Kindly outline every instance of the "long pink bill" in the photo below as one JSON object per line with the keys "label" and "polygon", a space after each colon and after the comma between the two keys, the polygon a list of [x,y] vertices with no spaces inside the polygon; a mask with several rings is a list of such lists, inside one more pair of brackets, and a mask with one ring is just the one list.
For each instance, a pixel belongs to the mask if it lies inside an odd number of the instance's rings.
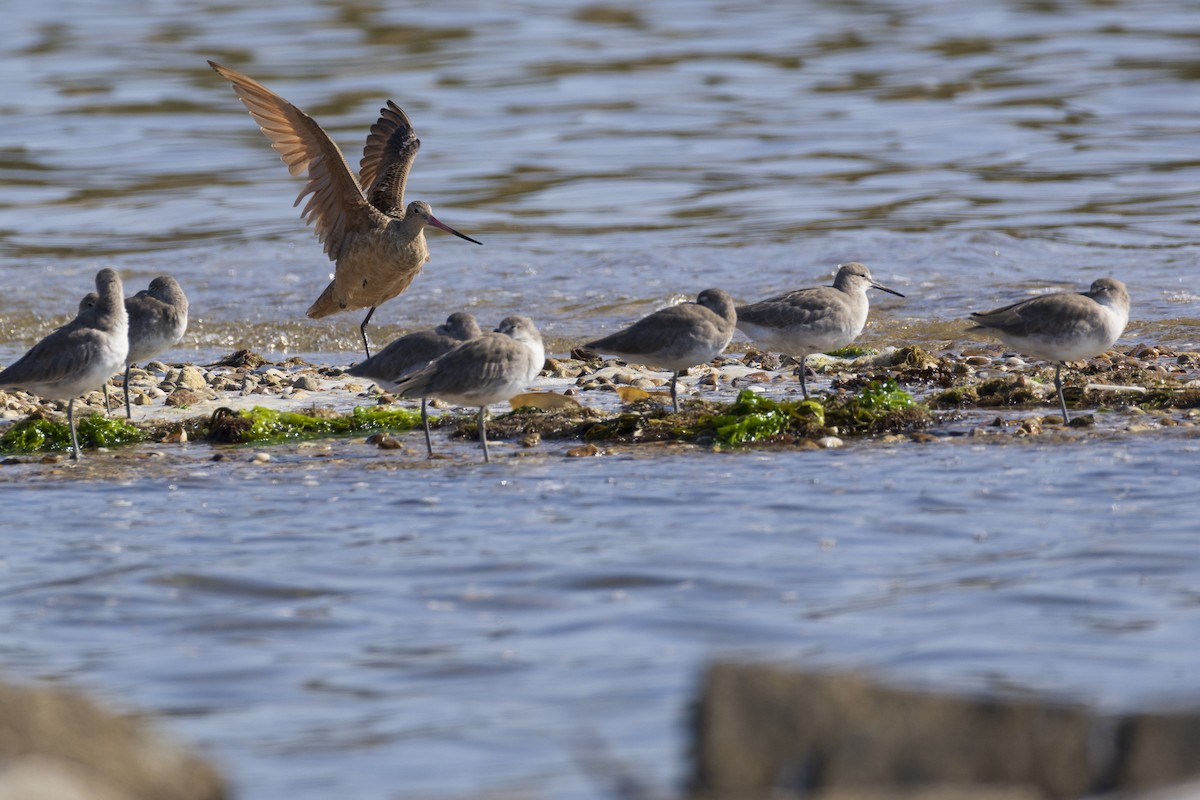
{"label": "long pink bill", "polygon": [[447,232],[467,241],[477,244],[482,245],[482,243],[454,229],[438,220],[434,216],[430,215],[428,220],[428,224]]}

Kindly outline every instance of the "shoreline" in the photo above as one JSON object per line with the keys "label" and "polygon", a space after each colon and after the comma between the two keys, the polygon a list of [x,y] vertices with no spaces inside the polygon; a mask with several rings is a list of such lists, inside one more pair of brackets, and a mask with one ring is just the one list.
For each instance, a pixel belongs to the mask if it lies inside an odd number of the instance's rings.
{"label": "shoreline", "polygon": [[[808,359],[815,375],[813,399],[827,409],[891,380],[924,411],[855,427],[820,424],[748,440],[723,443],[701,428],[736,405],[740,393],[748,391],[768,404],[780,403],[795,417],[801,397],[793,365],[781,365],[777,356],[752,350],[722,356],[680,377],[681,412],[671,415],[663,406],[671,373],[610,359],[586,358],[580,352],[550,357],[531,391],[513,402],[541,409],[540,414],[510,414],[492,406],[488,441],[514,441],[528,451],[554,440],[554,453],[597,455],[654,441],[674,441],[714,450],[737,448],[837,448],[851,442],[886,444],[968,438],[979,441],[1075,439],[1120,434],[1142,434],[1159,430],[1200,428],[1200,353],[1176,353],[1166,348],[1137,345],[1126,351],[1114,351],[1065,370],[1067,399],[1074,407],[1071,425],[1063,425],[1054,405],[1049,365],[1026,361],[997,347],[934,355],[913,346],[849,357],[815,356]],[[370,381],[347,376],[342,367],[314,364],[296,356],[274,363],[244,349],[208,365],[151,363],[131,371],[133,425],[147,435],[145,444],[200,443],[218,447],[229,439],[201,440],[196,435],[220,408],[244,415],[252,409],[326,417],[419,407],[419,401],[396,401]],[[44,402],[22,392],[0,393],[0,436],[32,415],[53,418],[66,403]],[[446,437],[469,439],[474,435],[474,411],[431,400],[431,425],[444,450]],[[408,437],[416,417],[400,414],[395,429],[370,438],[382,450],[417,450]],[[59,452],[0,453],[5,464],[55,462],[67,454]],[[76,411],[82,417],[103,411],[103,393],[97,390],[84,396]],[[109,381],[113,407],[108,420],[124,420],[119,374]],[[289,442],[340,437],[320,434],[242,443],[270,449]]]}

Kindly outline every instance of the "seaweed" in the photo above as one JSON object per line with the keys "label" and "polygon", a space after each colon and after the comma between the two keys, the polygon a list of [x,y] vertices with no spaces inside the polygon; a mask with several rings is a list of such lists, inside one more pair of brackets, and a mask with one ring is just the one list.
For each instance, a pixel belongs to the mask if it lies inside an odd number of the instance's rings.
{"label": "seaweed", "polygon": [[266,443],[385,430],[407,431],[420,422],[419,412],[412,410],[356,407],[347,415],[332,415],[315,413],[310,414],[276,410],[256,406],[248,410],[234,412],[226,408],[217,409],[211,417],[205,439],[227,443]]}
{"label": "seaweed", "polygon": [[816,400],[780,401],[765,398],[749,390],[742,390],[725,413],[714,415],[711,420],[717,442],[723,444],[739,444],[776,438],[786,433],[798,434],[804,436],[818,435],[825,428],[825,408]]}
{"label": "seaweed", "polygon": [[816,399],[781,401],[766,398],[744,389],[727,410],[712,417],[711,422],[717,443],[731,445],[788,438],[813,438],[835,432],[842,435],[858,435],[923,427],[931,421],[928,408],[918,404],[892,380],[870,382],[858,394],[827,397],[822,401]]}
{"label": "seaweed", "polygon": [[[40,413],[33,413],[25,419],[10,426],[0,438],[0,453],[28,453],[50,451],[68,451],[71,446],[70,428],[66,423],[53,420]],[[77,433],[81,448],[115,447],[139,442],[145,440],[145,434],[138,428],[122,419],[105,417],[97,412],[77,419]]]}

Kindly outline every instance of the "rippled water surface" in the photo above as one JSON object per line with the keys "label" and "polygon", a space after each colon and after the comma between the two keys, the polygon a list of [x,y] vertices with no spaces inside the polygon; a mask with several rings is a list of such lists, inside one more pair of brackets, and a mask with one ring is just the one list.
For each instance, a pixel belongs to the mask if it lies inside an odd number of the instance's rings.
{"label": "rippled water surface", "polygon": [[[100,266],[115,265],[134,289],[163,271],[176,275],[192,297],[192,328],[173,360],[210,360],[239,347],[345,365],[356,359],[358,312],[313,322],[303,316],[333,268],[290,204],[300,189],[206,58],[246,71],[314,115],[357,163],[367,129],[389,97],[409,111],[423,143],[408,189],[483,248],[431,232],[432,261],[407,293],[381,307],[371,325],[379,341],[467,308],[491,324],[516,310],[534,317],[557,353],[678,297],[720,285],[741,301],[828,280],[838,263],[859,259],[907,298],[877,297],[866,342],[958,348],[966,312],[1054,287],[1081,287],[1106,274],[1127,282],[1135,304],[1124,342],[1200,348],[1200,17],[1184,2],[662,2],[631,4],[540,2],[65,2],[7,2],[0,65],[0,363],[8,363],[72,311]],[[683,773],[685,704],[707,657],[731,653],[873,669],[896,680],[973,690],[1036,692],[1124,707],[1197,696],[1196,438],[1166,429],[1162,434],[1023,446],[856,446],[834,453],[711,453],[650,448],[602,459],[564,459],[552,445],[482,468],[468,445],[427,469],[397,469],[381,451],[338,440],[329,459],[282,447],[268,466],[209,461],[206,446],[59,472],[40,464],[0,467],[0,670],[69,681],[162,714],[169,729],[206,746],[247,798],[462,797],[493,791],[544,797],[603,797],[606,788],[585,776],[576,751],[600,741],[652,785],[669,788]]]}

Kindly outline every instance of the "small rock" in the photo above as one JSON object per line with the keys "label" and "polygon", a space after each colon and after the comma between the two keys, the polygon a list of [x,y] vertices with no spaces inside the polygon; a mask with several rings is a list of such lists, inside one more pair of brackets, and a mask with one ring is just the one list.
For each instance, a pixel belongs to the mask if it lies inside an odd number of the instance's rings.
{"label": "small rock", "polygon": [[968,365],[977,367],[982,366],[987,366],[991,364],[992,359],[986,356],[980,355],[973,355],[965,358],[965,363]]}
{"label": "small rock", "polygon": [[909,435],[910,440],[917,443],[933,443],[939,441],[938,437],[932,434],[925,432],[918,431]]}
{"label": "small rock", "polygon": [[1069,427],[1075,428],[1094,427],[1096,423],[1094,414],[1078,415],[1070,420]]}
{"label": "small rock", "polygon": [[254,454],[251,460],[254,463],[269,463],[271,460],[271,455],[266,452],[259,452]]}
{"label": "small rock", "polygon": [[320,383],[318,379],[312,375],[308,374],[304,374],[294,379],[291,385],[295,388],[311,392],[320,390]]}
{"label": "small rock", "polygon": [[168,407],[182,407],[195,405],[200,402],[200,396],[195,392],[186,388],[177,388],[167,396],[164,402]]}
{"label": "small rock", "polygon": [[832,449],[841,447],[845,444],[842,439],[836,436],[826,436],[817,439],[816,442],[818,446],[824,449]]}
{"label": "small rock", "polygon": [[541,441],[541,434],[535,431],[526,434],[520,438],[520,445],[525,448],[530,448],[537,447]]}
{"label": "small rock", "polygon": [[375,433],[365,439],[367,444],[376,446],[380,449],[387,450],[396,450],[403,449],[404,445],[401,441],[389,435],[381,433]]}
{"label": "small rock", "polygon": [[189,365],[182,368],[176,382],[179,387],[190,389],[201,389],[207,387],[207,382],[204,372],[200,369],[194,366]]}
{"label": "small rock", "polygon": [[602,455],[603,451],[595,443],[589,443],[581,446],[569,449],[566,453],[566,457],[594,457]]}

